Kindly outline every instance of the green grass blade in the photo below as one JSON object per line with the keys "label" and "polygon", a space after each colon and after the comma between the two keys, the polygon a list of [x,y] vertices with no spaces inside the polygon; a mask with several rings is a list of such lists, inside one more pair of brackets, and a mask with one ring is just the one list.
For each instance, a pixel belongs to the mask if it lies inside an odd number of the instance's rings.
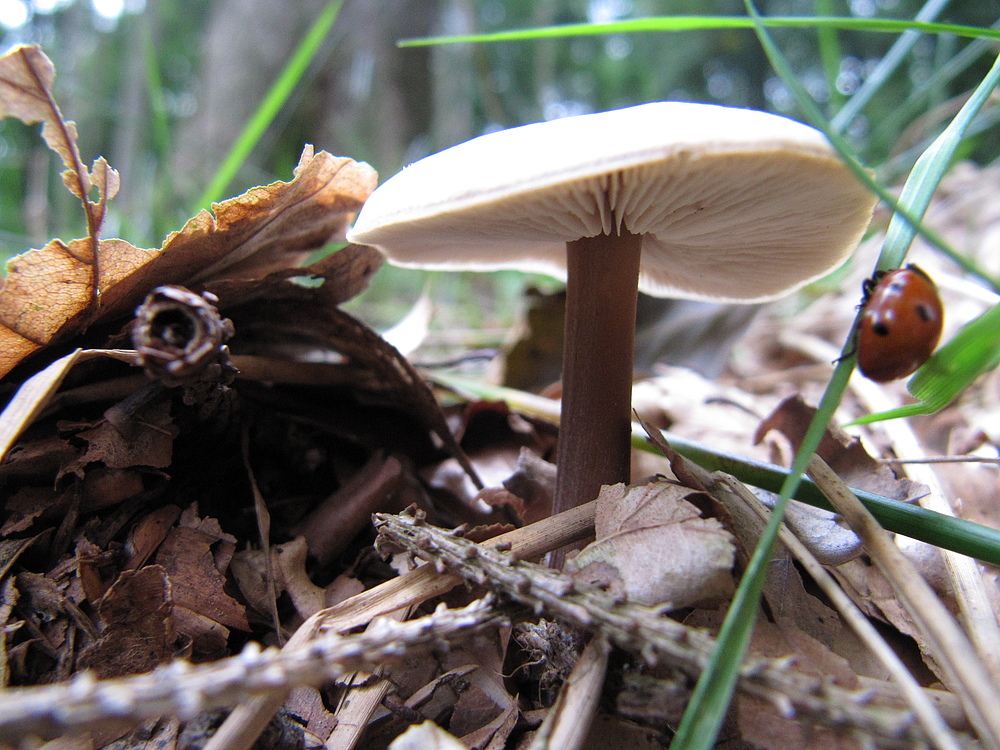
{"label": "green grass blade", "polygon": [[[911,216],[919,218],[923,216],[940,181],[951,165],[956,151],[972,121],[1000,82],[1000,58],[996,59],[990,70],[957,114],[941,134],[921,156],[914,166],[899,198],[899,203],[906,206]],[[894,214],[887,231],[884,247],[878,266],[883,269],[900,266],[916,233],[916,226],[909,220],[902,219]]]}
{"label": "green grass blade", "polygon": [[148,15],[144,14],[141,18],[141,28],[143,57],[146,76],[146,89],[150,112],[151,129],[153,148],[159,162],[165,160],[170,151],[170,135],[160,69],[152,36]]}
{"label": "green grass blade", "polygon": [[337,18],[343,0],[331,0],[322,11],[249,121],[242,131],[211,182],[198,201],[194,213],[225,197],[225,191],[246,159],[287,100],[307,69]]}
{"label": "green grass blade", "polygon": [[[964,519],[944,515],[922,507],[857,489],[851,489],[887,530],[994,564],[1000,561],[1000,531]],[[663,432],[664,438],[674,450],[706,469],[713,471],[723,471],[752,486],[778,493],[790,474],[790,470],[739,456],[718,452],[708,446]],[[809,478],[803,478],[795,491],[793,499],[827,510],[834,510],[817,486]],[[643,432],[636,430],[633,434],[633,447],[656,453]]]}
{"label": "green grass blade", "polygon": [[[891,112],[875,127],[872,138],[878,141],[884,141],[888,134],[896,134],[902,131],[905,125],[926,109],[928,98],[946,83],[956,78],[974,64],[994,47],[994,43],[986,39],[977,39],[968,44],[945,63],[936,67],[929,77],[915,85],[903,105]],[[992,26],[1000,29],[1000,21]]]}
{"label": "green grass blade", "polygon": [[[719,633],[718,645],[697,685],[671,746],[675,750],[709,750],[727,711],[737,677],[737,672],[747,646],[779,523],[790,495],[794,492],[808,458],[814,451],[845,389],[854,358],[846,357],[838,363],[821,403],[798,452],[790,475],[782,487],[781,495],[746,571]],[[967,104],[968,112],[961,112],[918,163],[898,202],[908,217],[894,216],[895,231],[892,246],[888,237],[880,259],[880,268],[900,264],[918,227],[918,222],[968,123],[996,84],[991,71]],[[761,22],[755,29],[772,65],[813,123],[823,129],[850,163],[855,161],[846,144],[837,142],[813,101],[809,98],[764,26]],[[745,0],[749,14],[755,23],[761,20],[751,0]]]}
{"label": "green grass blade", "polygon": [[[857,117],[871,98],[885,83],[897,69],[919,40],[921,35],[917,30],[910,29],[902,33],[842,109],[832,118],[831,125],[836,131],[843,131]],[[928,0],[916,16],[916,20],[922,22],[931,22],[947,5],[950,0]]]}
{"label": "green grass blade", "polygon": [[830,384],[805,435],[790,471],[782,483],[778,500],[773,508],[758,544],[747,566],[718,634],[716,647],[696,685],[671,745],[671,750],[709,750],[714,746],[716,737],[728,710],[754,625],[761,594],[783,516],[790,498],[796,493],[801,483],[806,464],[822,438],[827,424],[836,407],[850,374],[850,368],[841,364],[834,371]]}
{"label": "green grass blade", "polygon": [[[1000,531],[961,519],[943,515],[918,506],[857,489],[852,490],[886,529],[994,564],[1000,564]],[[675,451],[709,471],[723,471],[750,485],[777,493],[788,479],[791,470],[732,453],[722,452],[708,445],[665,431],[661,435]],[[433,381],[465,397],[505,402],[515,411],[558,424],[558,402],[519,390],[482,382],[461,375],[435,370],[429,377]],[[803,478],[795,492],[794,499],[827,510],[834,510],[817,487],[807,478]],[[633,423],[632,445],[634,449],[661,455],[640,425]]]}
{"label": "green grass blade", "polygon": [[[829,106],[834,110],[840,109],[843,105],[845,98],[838,88],[837,82],[840,75],[842,52],[837,33],[837,29],[826,27],[817,29],[818,46],[829,93]],[[814,8],[818,17],[828,17],[833,16],[834,0],[814,0]]]}
{"label": "green grass blade", "polygon": [[[851,29],[863,31],[900,32],[913,29],[930,33],[953,33],[960,36],[1000,38],[1000,29],[994,29],[895,19],[867,19],[807,16],[781,17],[670,16],[626,20],[600,24],[573,24],[500,32],[489,34],[402,40],[399,46],[416,46],[465,42],[486,42],[546,39],[556,37],[589,36],[614,33],[658,31],[662,32],[713,29],[754,28],[754,22],[758,20],[762,27]],[[953,249],[940,235],[926,227],[887,190],[877,182],[860,162],[847,140],[834,129],[794,76],[786,62],[779,71],[782,58],[772,57],[772,63],[794,95],[809,122],[822,131],[858,178],[893,210],[895,216],[910,223],[921,236],[970,273],[1000,291],[1000,283],[969,262]]]}
{"label": "green grass blade", "polygon": [[[400,40],[399,46],[404,47],[447,44],[534,40],[561,37],[590,36],[644,32],[680,32],[698,30],[755,29],[753,20],[744,16],[715,16],[685,15],[641,18],[594,24],[587,23],[569,24],[480,34],[408,39]],[[990,28],[902,19],[882,19],[816,16],[773,16],[762,18],[761,24],[769,28],[800,28],[835,29],[898,34],[910,31],[933,34],[950,33],[963,37],[1000,39],[1000,30]]]}

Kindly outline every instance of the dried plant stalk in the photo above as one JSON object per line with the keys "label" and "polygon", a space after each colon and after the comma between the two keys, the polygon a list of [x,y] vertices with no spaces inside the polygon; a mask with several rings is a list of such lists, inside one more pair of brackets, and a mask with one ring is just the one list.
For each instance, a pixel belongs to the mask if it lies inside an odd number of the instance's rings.
{"label": "dried plant stalk", "polygon": [[[286,645],[286,649],[302,647],[321,632],[344,632],[368,623],[376,616],[388,614],[405,607],[409,607],[445,593],[462,582],[460,576],[440,572],[428,563],[313,615],[298,629]],[[560,514],[543,519],[526,527],[503,534],[491,540],[491,544],[509,546],[512,557],[535,559],[558,547],[583,538],[592,532],[596,504],[592,502]],[[284,694],[273,693],[239,704],[205,746],[205,750],[245,750],[251,746],[284,700]]]}
{"label": "dried plant stalk", "polygon": [[866,549],[892,586],[897,597],[923,632],[928,652],[946,676],[946,684],[961,698],[967,714],[977,731],[984,747],[1000,749],[1000,715],[995,711],[1000,699],[1000,692],[986,668],[983,660],[945,606],[909,560],[899,549],[871,513],[861,503],[842,480],[817,456],[813,456],[808,465],[808,473],[820,485],[838,512],[863,541]]}
{"label": "dried plant stalk", "polygon": [[[519,562],[501,552],[468,541],[457,534],[432,527],[418,515],[379,515],[375,516],[382,547],[404,549],[478,585],[486,585],[507,598],[530,607],[538,613],[604,636],[613,644],[643,658],[650,663],[667,663],[695,679],[700,675],[716,643],[710,634],[664,617],[654,608],[628,603],[597,587],[578,583],[558,571],[530,563]],[[797,672],[791,659],[749,658],[741,668],[737,686],[743,693],[768,701],[786,715],[842,731],[859,732],[877,739],[927,744],[927,739],[911,713],[873,703],[877,697],[869,693],[846,690],[825,680]]]}
{"label": "dried plant stalk", "polygon": [[306,646],[291,650],[261,649],[252,643],[240,655],[198,667],[179,661],[145,674],[97,682],[89,672],[82,672],[69,682],[44,687],[18,688],[0,691],[0,744],[14,745],[29,737],[52,738],[68,732],[82,732],[113,722],[135,725],[152,718],[169,715],[188,720],[207,708],[233,705],[254,696],[276,692],[283,694],[296,687],[314,686],[355,671],[371,671],[384,664],[424,651],[448,647],[449,641],[469,637],[500,625],[504,621],[488,598],[451,611],[442,607],[431,615],[401,623],[387,618],[374,622],[363,634],[343,636],[331,633],[319,635]]}

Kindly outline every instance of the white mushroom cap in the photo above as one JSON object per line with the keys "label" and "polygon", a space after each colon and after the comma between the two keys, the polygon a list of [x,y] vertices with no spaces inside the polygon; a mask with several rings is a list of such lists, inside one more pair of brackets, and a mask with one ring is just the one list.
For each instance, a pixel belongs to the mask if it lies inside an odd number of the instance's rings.
{"label": "white mushroom cap", "polygon": [[783,117],[758,111],[684,102],[657,102],[629,108],[538,123],[484,135],[418,161],[379,186],[366,203],[347,239],[377,247],[396,265],[448,270],[517,268],[566,278],[566,242],[624,229],[643,236],[640,290],[659,296],[745,301],[775,298],[839,266],[861,238],[871,218],[875,199],[843,164],[819,131]]}

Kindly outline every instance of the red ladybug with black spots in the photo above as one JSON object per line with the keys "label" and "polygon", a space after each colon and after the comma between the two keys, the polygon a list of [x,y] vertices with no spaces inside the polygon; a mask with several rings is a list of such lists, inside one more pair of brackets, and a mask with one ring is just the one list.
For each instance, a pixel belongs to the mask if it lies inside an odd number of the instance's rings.
{"label": "red ladybug with black spots", "polygon": [[914,372],[931,356],[940,338],[943,322],[943,307],[935,284],[925,272],[911,264],[904,268],[878,273],[864,283],[864,297],[857,341],[858,366],[863,375],[876,382],[887,382],[904,377]]}

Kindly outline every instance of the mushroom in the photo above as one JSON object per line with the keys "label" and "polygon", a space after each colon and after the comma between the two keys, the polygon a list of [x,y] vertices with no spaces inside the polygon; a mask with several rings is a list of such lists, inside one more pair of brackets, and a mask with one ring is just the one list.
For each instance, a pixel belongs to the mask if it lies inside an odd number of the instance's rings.
{"label": "mushroom", "polygon": [[633,348],[637,289],[656,296],[739,302],[764,301],[786,293],[830,271],[847,257],[868,226],[876,200],[837,157],[821,132],[790,119],[758,111],[693,103],[655,102],[634,107],[561,119],[490,133],[425,158],[404,169],[373,191],[347,239],[376,247],[395,265],[449,270],[514,268],[567,278],[567,300],[564,347],[562,416],[557,457],[555,513],[595,499],[602,484],[629,482]]}

